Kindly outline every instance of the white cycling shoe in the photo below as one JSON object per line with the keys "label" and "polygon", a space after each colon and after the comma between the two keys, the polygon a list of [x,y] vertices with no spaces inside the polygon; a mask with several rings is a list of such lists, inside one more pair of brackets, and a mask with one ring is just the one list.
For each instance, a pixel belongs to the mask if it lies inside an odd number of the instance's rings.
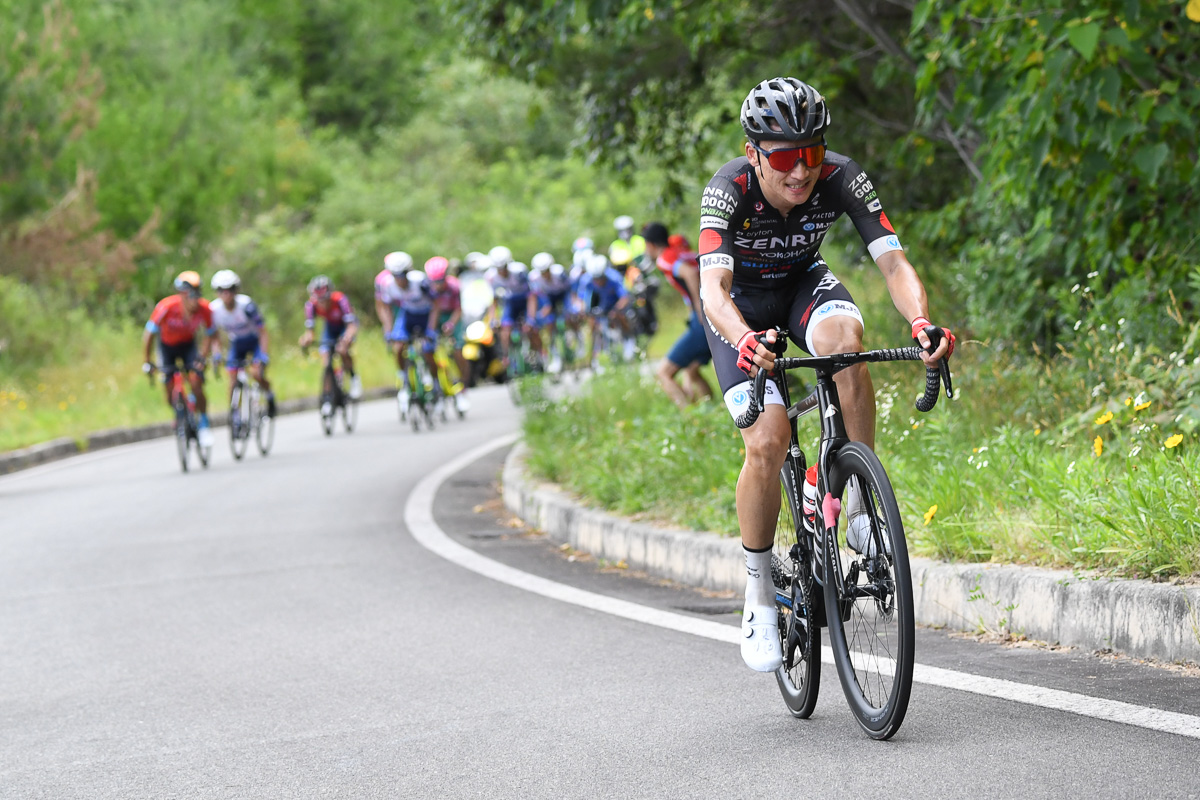
{"label": "white cycling shoe", "polygon": [[743,612],[741,651],[743,659],[750,668],[759,672],[774,672],[782,666],[783,660],[779,636],[777,609],[773,607],[747,605]]}
{"label": "white cycling shoe", "polygon": [[[846,534],[847,544],[856,552],[873,558],[876,554],[876,543],[872,536],[870,515],[865,512],[849,518]],[[885,551],[889,556],[891,552],[890,542],[884,535],[884,543]]]}
{"label": "white cycling shoe", "polygon": [[360,399],[362,395],[362,386],[361,379],[357,374],[351,378],[349,393],[349,397],[354,400]]}
{"label": "white cycling shoe", "polygon": [[465,413],[469,411],[470,407],[470,401],[464,393],[461,392],[453,396],[456,410],[461,413]]}
{"label": "white cycling shoe", "polygon": [[402,389],[397,392],[397,401],[401,418],[402,421],[406,419],[409,402],[409,393],[407,389]]}
{"label": "white cycling shoe", "polygon": [[197,440],[200,447],[204,449],[210,449],[213,445],[214,436],[210,427],[206,426],[198,429],[197,432]]}

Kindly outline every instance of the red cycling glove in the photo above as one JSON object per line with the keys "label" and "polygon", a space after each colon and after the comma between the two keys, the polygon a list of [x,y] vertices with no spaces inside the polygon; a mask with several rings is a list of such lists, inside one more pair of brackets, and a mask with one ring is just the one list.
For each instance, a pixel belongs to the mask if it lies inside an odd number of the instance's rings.
{"label": "red cycling glove", "polygon": [[[925,317],[919,317],[912,321],[911,331],[913,339],[918,341],[918,333],[929,328],[938,328]],[[949,342],[949,348],[947,354],[947,358],[953,354],[956,340],[952,332],[947,328],[941,328],[942,332]]]}
{"label": "red cycling glove", "polygon": [[738,340],[737,347],[738,352],[737,367],[750,376],[753,365],[753,359],[758,343],[765,340],[765,331],[748,331]]}

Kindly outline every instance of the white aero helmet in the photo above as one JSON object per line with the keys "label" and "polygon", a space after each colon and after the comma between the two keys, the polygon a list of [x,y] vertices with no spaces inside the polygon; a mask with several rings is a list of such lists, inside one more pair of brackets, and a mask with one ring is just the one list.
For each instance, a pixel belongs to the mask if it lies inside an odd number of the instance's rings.
{"label": "white aero helmet", "polygon": [[634,225],[634,221],[632,217],[628,215],[620,215],[614,219],[613,224],[614,228],[618,233],[623,232],[632,232]]}
{"label": "white aero helmet", "polygon": [[236,289],[240,284],[240,278],[234,271],[227,269],[222,269],[212,276],[211,285],[214,290]]}
{"label": "white aero helmet", "polygon": [[533,256],[530,263],[531,269],[536,270],[544,270],[554,263],[554,258],[549,252],[539,252]]}
{"label": "white aero helmet", "polygon": [[464,258],[464,262],[467,267],[477,270],[484,271],[491,266],[491,262],[487,255],[478,251],[471,251]]}
{"label": "white aero helmet", "polygon": [[408,253],[401,251],[395,251],[386,255],[384,261],[385,268],[394,275],[401,275],[406,273],[413,268],[413,259]]}
{"label": "white aero helmet", "polygon": [[609,267],[609,261],[607,257],[602,254],[596,253],[592,253],[588,258],[585,265],[585,269],[589,276],[595,277],[599,277],[605,274]]}
{"label": "white aero helmet", "polygon": [[407,272],[406,275],[408,282],[414,286],[418,287],[424,284],[427,276],[423,271],[414,269]]}
{"label": "white aero helmet", "polygon": [[512,261],[512,253],[509,248],[498,244],[489,251],[488,256],[495,266],[502,268],[509,265]]}
{"label": "white aero helmet", "polygon": [[527,265],[521,262],[513,261],[508,264],[508,269],[510,273],[519,275],[527,272]]}

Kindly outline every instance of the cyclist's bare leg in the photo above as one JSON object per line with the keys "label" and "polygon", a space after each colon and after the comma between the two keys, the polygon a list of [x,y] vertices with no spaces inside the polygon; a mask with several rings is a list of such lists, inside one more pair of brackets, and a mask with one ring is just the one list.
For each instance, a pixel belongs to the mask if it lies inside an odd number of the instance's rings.
{"label": "cyclist's bare leg", "polygon": [[[866,364],[858,364],[837,373],[834,378],[838,391],[839,399],[848,434],[851,440],[862,442],[873,448],[875,439],[875,418],[876,408],[873,384]],[[829,318],[816,325],[811,334],[816,356],[847,352],[861,352],[863,329],[860,323],[852,317],[843,316]]]}
{"label": "cyclist's bare leg", "polygon": [[271,387],[266,375],[266,365],[261,362],[255,361],[250,366],[250,372],[255,381],[260,385],[263,391],[267,392],[271,392]]}
{"label": "cyclist's bare leg", "polygon": [[341,356],[344,369],[350,376],[355,374],[353,358],[349,352],[348,346],[345,351],[341,352]]}
{"label": "cyclist's bare leg", "polygon": [[440,391],[440,383],[439,368],[435,358],[434,352],[423,352],[423,358],[428,368],[436,391]]}
{"label": "cyclist's bare leg", "polygon": [[202,381],[201,374],[197,371],[192,370],[188,375],[188,380],[192,388],[193,394],[195,398],[195,406],[198,414],[205,414],[207,409],[207,403]]}
{"label": "cyclist's bare leg", "polygon": [[688,396],[690,402],[695,402],[707,399],[711,399],[714,395],[711,387],[700,371],[701,366],[697,361],[683,369],[683,387]]}
{"label": "cyclist's bare leg", "polygon": [[741,433],[745,447],[745,460],[736,486],[736,505],[742,544],[750,550],[763,550],[772,547],[781,500],[779,484],[779,476],[790,442],[790,425],[783,405],[772,404],[766,406],[756,422]]}
{"label": "cyclist's bare leg", "polygon": [[655,374],[659,384],[668,397],[682,410],[691,400],[686,390],[675,380],[675,376],[682,370],[667,358],[663,358],[656,369]]}

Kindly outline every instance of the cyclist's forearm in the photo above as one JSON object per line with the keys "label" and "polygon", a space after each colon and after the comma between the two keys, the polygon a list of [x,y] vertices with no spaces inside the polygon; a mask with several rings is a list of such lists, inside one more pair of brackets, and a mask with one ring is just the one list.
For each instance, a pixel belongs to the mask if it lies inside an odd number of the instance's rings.
{"label": "cyclist's forearm", "polygon": [[928,301],[924,287],[912,265],[908,261],[901,251],[890,251],[881,256],[877,264],[885,277],[889,293],[896,308],[910,323],[918,317],[928,317]]}
{"label": "cyclist's forearm", "polygon": [[700,295],[703,302],[703,312],[707,319],[726,340],[736,343],[750,328],[728,295],[732,285],[732,272],[723,271],[723,276],[713,276],[712,281],[702,275],[700,289]]}

